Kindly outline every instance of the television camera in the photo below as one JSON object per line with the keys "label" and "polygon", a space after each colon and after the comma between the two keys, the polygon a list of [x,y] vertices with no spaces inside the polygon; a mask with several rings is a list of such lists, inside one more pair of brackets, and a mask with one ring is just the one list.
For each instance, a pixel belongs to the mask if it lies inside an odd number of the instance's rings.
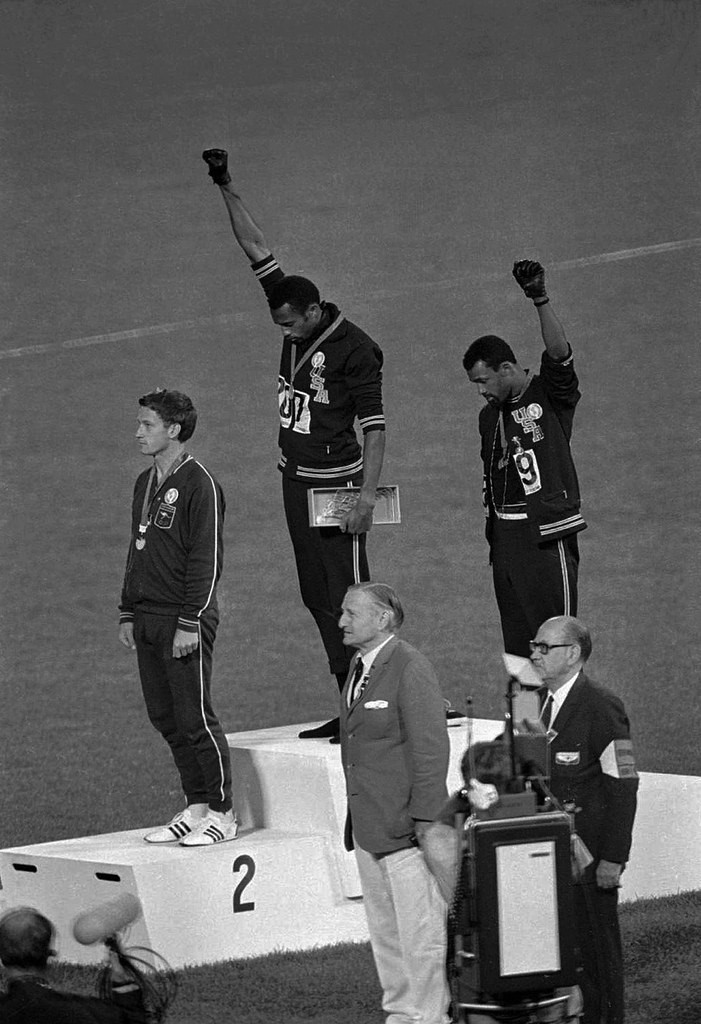
{"label": "television camera", "polygon": [[450,969],[454,1008],[461,1024],[561,1024],[581,1020],[581,995],[577,987],[578,955],[571,888],[578,873],[591,858],[574,831],[574,810],[561,807],[549,791],[549,735],[540,722],[540,702],[536,691],[543,685],[528,659],[503,655],[509,676],[504,734],[492,743],[469,743],[462,765],[465,787],[452,798],[447,810],[453,814],[458,837],[457,874],[450,916],[452,948]]}

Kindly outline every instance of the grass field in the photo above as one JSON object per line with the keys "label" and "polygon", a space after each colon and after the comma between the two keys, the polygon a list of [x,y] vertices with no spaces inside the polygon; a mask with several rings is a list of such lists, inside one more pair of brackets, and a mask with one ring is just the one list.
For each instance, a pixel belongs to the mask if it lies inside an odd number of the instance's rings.
{"label": "grass field", "polygon": [[141,463],[133,440],[137,397],[158,384],[188,391],[201,412],[192,448],[220,478],[229,497],[214,701],[227,732],[324,717],[334,711],[334,692],[311,619],[300,605],[275,468],[277,338],[254,280],[232,243],[220,199],[207,177],[199,152],[213,143],[230,148],[236,177],[286,268],[308,275],[384,348],[389,432],[384,480],[401,488],[403,524],[375,529],[369,543],[373,575],[395,584],[408,609],[404,635],[434,661],[446,693],[458,705],[470,694],[481,718],[501,715],[500,635],[482,532],[477,427],[478,402],[459,365],[468,341],[490,330],[509,338],[526,366],[539,359],[537,322],[509,276],[513,259],[530,255],[545,262],[552,297],[575,351],[583,392],[573,442],[590,529],[582,536],[580,613],[595,633],[592,673],[622,694],[630,714],[642,769],[699,774],[701,531],[697,496],[700,465],[698,328],[701,237],[699,194],[699,10],[692,0],[420,0],[348,1],[125,0],[114,7],[85,0],[0,0],[2,226],[7,254],[0,333],[2,590],[1,594],[3,846],[150,825],[179,803],[169,755],[146,721],[132,657],[116,643],[116,609],[128,539],[129,499]]}

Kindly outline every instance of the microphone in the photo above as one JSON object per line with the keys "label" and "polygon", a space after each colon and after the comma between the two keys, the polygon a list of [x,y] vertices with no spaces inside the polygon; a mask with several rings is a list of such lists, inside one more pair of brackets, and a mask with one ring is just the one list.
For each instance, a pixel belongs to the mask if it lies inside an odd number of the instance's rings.
{"label": "microphone", "polygon": [[114,898],[78,915],[75,919],[72,926],[73,934],[76,940],[83,945],[88,945],[103,941],[124,928],[142,914],[142,908],[140,900],[132,894],[124,893]]}

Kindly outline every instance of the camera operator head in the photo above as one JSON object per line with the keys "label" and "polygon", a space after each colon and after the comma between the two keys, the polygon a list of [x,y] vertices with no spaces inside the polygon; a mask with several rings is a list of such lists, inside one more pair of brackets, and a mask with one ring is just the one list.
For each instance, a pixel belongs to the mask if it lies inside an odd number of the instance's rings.
{"label": "camera operator head", "polygon": [[461,763],[461,771],[465,785],[469,786],[472,780],[494,786],[498,794],[508,792],[511,781],[511,761],[508,747],[505,736],[501,736],[495,740],[490,742],[480,741],[474,743],[466,750]]}
{"label": "camera operator head", "polygon": [[508,739],[505,733],[493,741],[481,741],[474,743],[466,750],[461,762],[461,770],[465,787],[461,792],[469,801],[471,808],[478,810],[483,810],[498,802],[498,797],[505,794],[523,791],[523,778],[537,777],[540,773],[538,766],[529,759],[516,752],[516,778],[513,774],[513,764]]}
{"label": "camera operator head", "polygon": [[6,912],[0,919],[0,960],[10,976],[26,973],[36,974],[45,970],[49,957],[53,955],[54,928],[50,921],[43,915],[32,907],[19,907]]}

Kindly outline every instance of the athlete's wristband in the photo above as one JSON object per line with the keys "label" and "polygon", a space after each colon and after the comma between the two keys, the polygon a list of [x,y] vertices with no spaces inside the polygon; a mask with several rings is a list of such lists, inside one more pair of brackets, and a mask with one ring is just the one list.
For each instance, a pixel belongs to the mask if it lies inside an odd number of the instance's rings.
{"label": "athlete's wristband", "polygon": [[549,297],[545,296],[544,298],[540,298],[539,300],[535,299],[532,301],[537,308],[546,304],[550,301]]}

